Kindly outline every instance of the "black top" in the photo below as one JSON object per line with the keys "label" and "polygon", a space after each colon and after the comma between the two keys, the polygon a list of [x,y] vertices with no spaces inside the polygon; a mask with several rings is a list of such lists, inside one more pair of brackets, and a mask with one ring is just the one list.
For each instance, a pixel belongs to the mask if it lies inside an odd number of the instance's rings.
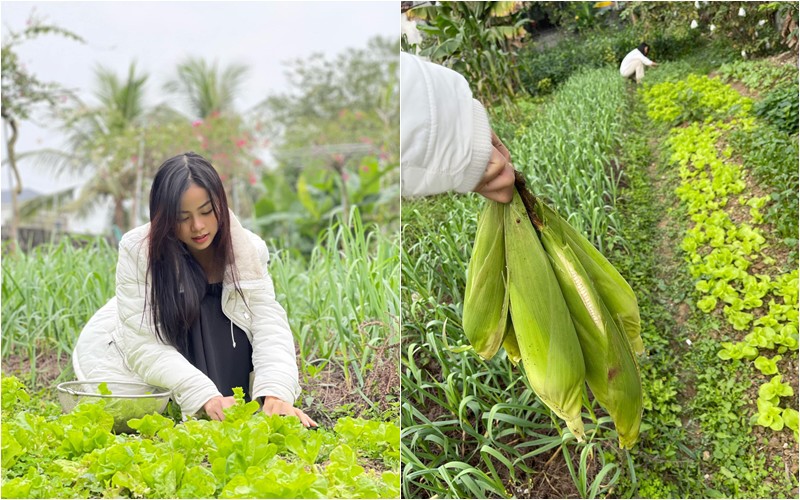
{"label": "black top", "polygon": [[222,283],[215,283],[206,285],[205,294],[201,301],[200,313],[188,333],[188,341],[186,358],[213,381],[223,396],[233,396],[233,387],[242,387],[245,393],[246,401],[250,401],[249,388],[249,376],[253,369],[252,358],[252,346],[245,332],[233,323],[223,314],[221,301]]}

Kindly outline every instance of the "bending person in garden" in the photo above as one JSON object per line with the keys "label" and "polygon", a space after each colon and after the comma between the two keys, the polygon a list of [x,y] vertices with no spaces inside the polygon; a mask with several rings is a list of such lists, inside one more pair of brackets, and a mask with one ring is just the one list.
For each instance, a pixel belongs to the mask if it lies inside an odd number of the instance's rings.
{"label": "bending person in garden", "polygon": [[316,426],[315,422],[293,404],[300,391],[294,341],[283,307],[277,302],[267,267],[269,256],[264,240],[244,228],[228,208],[226,195],[218,173],[206,159],[194,153],[186,153],[166,160],[155,175],[150,195],[150,222],[126,233],[120,242],[116,278],[116,295],[92,317],[82,331],[73,353],[73,364],[78,380],[133,381],[169,389],[185,416],[204,411],[212,419],[223,420],[223,409],[234,404],[233,387],[243,387],[248,399],[258,399],[264,412],[297,416],[305,426]]}
{"label": "bending person in garden", "polygon": [[643,42],[638,47],[627,54],[623,59],[620,66],[620,74],[625,78],[635,78],[636,84],[641,83],[644,76],[645,66],[654,67],[658,64],[648,58],[649,49],[649,45]]}
{"label": "bending person in garden", "polygon": [[404,197],[423,196],[452,191],[464,193],[474,191],[490,199],[504,203],[510,202],[513,196],[514,174],[509,152],[492,130],[485,109],[473,96],[468,83],[462,75],[445,67],[431,63],[411,54],[401,52],[401,193]]}

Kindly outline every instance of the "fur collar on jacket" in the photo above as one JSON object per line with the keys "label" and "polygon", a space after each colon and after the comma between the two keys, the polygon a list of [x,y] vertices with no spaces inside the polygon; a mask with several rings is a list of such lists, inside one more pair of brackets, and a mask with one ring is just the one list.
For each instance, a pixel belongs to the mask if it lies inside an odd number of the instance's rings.
{"label": "fur collar on jacket", "polygon": [[[230,219],[230,231],[236,269],[238,273],[238,279],[242,282],[246,282],[259,280],[263,278],[263,269],[259,257],[258,250],[254,244],[253,238],[263,241],[253,233],[244,228],[235,216],[229,209]],[[229,265],[225,271],[223,282],[225,284],[232,284],[233,268]]]}

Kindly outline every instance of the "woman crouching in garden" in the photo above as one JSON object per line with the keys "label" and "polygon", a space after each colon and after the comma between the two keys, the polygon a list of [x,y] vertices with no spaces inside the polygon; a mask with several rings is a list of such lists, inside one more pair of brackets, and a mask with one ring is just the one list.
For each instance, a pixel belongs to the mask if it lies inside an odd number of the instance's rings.
{"label": "woman crouching in garden", "polygon": [[73,353],[73,363],[78,380],[135,381],[169,389],[184,415],[193,415],[203,410],[211,419],[224,419],[223,409],[234,404],[233,387],[243,387],[248,399],[260,400],[264,412],[298,416],[305,426],[316,426],[315,422],[293,404],[300,391],[294,342],[283,307],[277,302],[267,267],[269,257],[265,242],[240,224],[228,208],[226,195],[218,173],[206,159],[192,152],[169,158],[156,173],[150,193],[150,222],[126,233],[120,241],[115,296],[93,316],[82,331]]}

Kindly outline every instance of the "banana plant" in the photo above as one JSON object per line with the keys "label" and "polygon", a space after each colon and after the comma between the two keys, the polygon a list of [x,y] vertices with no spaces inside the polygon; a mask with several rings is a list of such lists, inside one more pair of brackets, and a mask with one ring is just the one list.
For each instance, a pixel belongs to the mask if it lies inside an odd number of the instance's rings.
{"label": "banana plant", "polygon": [[523,25],[527,21],[520,16],[521,1],[484,2],[441,2],[433,6],[422,6],[410,9],[407,13],[409,18],[425,21],[417,27],[425,36],[420,54],[461,73],[469,82],[475,95],[485,104],[509,103],[517,90],[521,88],[520,78],[511,48],[513,41],[525,35]]}

